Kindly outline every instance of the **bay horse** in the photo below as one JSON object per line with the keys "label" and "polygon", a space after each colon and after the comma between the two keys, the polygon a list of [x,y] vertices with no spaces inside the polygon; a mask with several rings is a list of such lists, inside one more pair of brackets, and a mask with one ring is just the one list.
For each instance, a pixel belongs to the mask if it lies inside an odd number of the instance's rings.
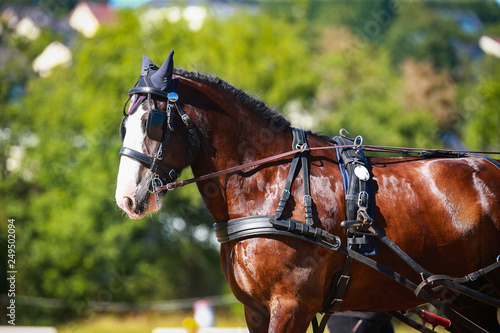
{"label": "bay horse", "polygon": [[[292,154],[252,166],[252,162],[291,151],[294,129],[280,113],[217,77],[173,68],[173,50],[160,69],[147,57],[143,57],[141,76],[129,93],[131,105],[125,107],[120,133],[123,141],[116,192],[116,204],[134,220],[160,208],[166,183],[173,183],[184,168],[190,165],[203,200],[217,225],[225,221],[254,216],[273,216],[278,207],[292,162]],[[373,200],[373,225],[428,271],[449,276],[464,276],[496,261],[500,251],[500,169],[490,161],[476,156],[451,157],[368,157]],[[346,254],[283,233],[255,234],[221,243],[220,256],[225,278],[237,299],[244,305],[246,321],[251,332],[305,332],[317,313],[323,309],[335,274],[343,270]],[[287,202],[283,207],[283,216],[302,222],[307,212],[302,200],[308,182],[312,201],[310,215],[312,226],[345,242],[346,231],[341,225],[346,215],[345,192],[336,149],[314,149],[314,147],[334,147],[333,140],[307,131],[309,179],[299,172],[295,174]],[[419,306],[426,302],[405,287],[355,260],[350,267],[349,286],[338,311],[395,311]],[[467,318],[481,325],[483,331],[500,332],[496,307],[480,302],[466,300],[452,292],[434,292],[437,298],[448,302]],[[377,253],[369,258],[397,272],[413,283],[419,284],[423,277],[410,267],[387,246],[379,245]],[[500,270],[494,270],[467,285],[496,297],[500,294]],[[453,328],[460,333],[470,331],[463,324],[452,320]],[[232,168],[238,171],[217,175],[219,171]],[[243,165],[250,165],[247,169],[236,168]]]}

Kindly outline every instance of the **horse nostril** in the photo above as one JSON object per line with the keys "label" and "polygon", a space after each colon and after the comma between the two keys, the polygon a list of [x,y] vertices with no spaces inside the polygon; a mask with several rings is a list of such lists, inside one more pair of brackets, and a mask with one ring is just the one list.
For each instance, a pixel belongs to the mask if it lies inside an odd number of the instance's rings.
{"label": "horse nostril", "polygon": [[126,208],[130,210],[131,211],[133,211],[134,207],[134,202],[132,198],[128,197],[124,197],[124,201]]}

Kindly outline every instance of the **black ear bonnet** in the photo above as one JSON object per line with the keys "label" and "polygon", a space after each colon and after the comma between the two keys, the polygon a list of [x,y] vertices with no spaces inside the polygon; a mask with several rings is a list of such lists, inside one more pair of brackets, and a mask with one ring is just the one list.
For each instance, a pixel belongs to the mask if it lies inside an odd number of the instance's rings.
{"label": "black ear bonnet", "polygon": [[[146,130],[148,137],[152,140],[162,142],[164,138],[168,115],[166,111],[158,110],[157,101],[167,101],[167,97],[168,93],[175,92],[175,85],[173,77],[173,71],[174,65],[173,60],[174,50],[172,49],[167,59],[160,68],[154,65],[151,59],[145,55],[143,56],[141,74],[134,87],[129,90],[129,98],[126,103],[123,110],[124,116],[121,123],[120,130],[120,137],[123,142],[126,133],[125,122],[129,115],[134,113],[147,97],[148,101],[149,113],[146,125]],[[151,109],[150,99],[153,99],[155,109]],[[130,105],[127,111],[127,104]]]}

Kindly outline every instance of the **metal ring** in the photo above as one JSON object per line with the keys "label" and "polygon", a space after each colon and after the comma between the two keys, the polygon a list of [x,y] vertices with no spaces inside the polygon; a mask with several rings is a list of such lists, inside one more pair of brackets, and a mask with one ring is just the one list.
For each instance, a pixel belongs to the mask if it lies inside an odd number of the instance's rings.
{"label": "metal ring", "polygon": [[335,236],[335,239],[336,241],[334,245],[334,249],[338,249],[341,245],[341,241],[339,237]]}
{"label": "metal ring", "polygon": [[162,180],[160,178],[157,174],[155,174],[151,176],[147,183],[147,189],[149,193],[153,194],[157,194],[161,192],[161,191],[156,190],[157,187],[159,187],[163,186]]}
{"label": "metal ring", "polygon": [[[356,137],[354,141],[355,146],[356,144],[356,148],[360,148],[363,142],[363,139],[361,135],[360,135],[356,136]],[[358,143],[358,138],[360,142],[359,143],[358,145],[357,141]]]}
{"label": "metal ring", "polygon": [[300,148],[301,152],[303,152],[309,148],[307,143],[305,143],[301,144],[302,145],[298,144],[296,145],[296,149],[299,150]]}

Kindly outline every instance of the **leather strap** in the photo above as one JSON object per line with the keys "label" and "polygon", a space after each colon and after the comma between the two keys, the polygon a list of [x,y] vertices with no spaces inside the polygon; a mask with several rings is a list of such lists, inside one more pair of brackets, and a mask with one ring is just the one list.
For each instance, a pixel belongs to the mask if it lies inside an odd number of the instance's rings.
{"label": "leather strap", "polygon": [[[359,221],[356,220],[359,214],[361,193],[367,193],[367,182],[359,180],[354,174],[354,168],[358,165],[366,165],[366,159],[360,147],[353,146],[338,148],[337,152],[340,168],[347,168],[347,177],[343,177],[344,183],[345,194],[346,216],[347,220],[355,220],[357,226]],[[320,311],[331,315],[338,311],[343,301],[344,296],[348,288],[350,279],[350,270],[353,259],[351,256],[347,256],[342,270],[333,276],[331,288]],[[347,228],[346,235],[349,249],[357,250],[359,245],[371,243],[373,237],[357,237]],[[342,146],[355,143],[351,140],[341,136],[342,137],[335,137],[333,141]],[[362,202],[364,207],[368,207],[368,202]],[[344,223],[343,227],[347,226]]]}
{"label": "leather strap", "polygon": [[[126,156],[135,160],[147,167],[150,168],[152,167],[154,162],[154,158],[139,152],[127,147],[122,147],[119,154],[123,156]],[[174,169],[164,165],[160,163],[156,163],[154,167],[164,172],[168,178],[167,180],[170,182],[177,180],[178,174]]]}
{"label": "leather strap", "polygon": [[500,262],[498,261],[484,268],[471,273],[466,276],[461,278],[457,278],[445,275],[432,275],[422,281],[413,292],[418,296],[422,289],[427,285],[431,283],[435,283],[443,286],[450,289],[457,291],[470,297],[499,308],[500,308],[500,301],[483,294],[462,286],[460,284],[469,282],[474,281],[478,278],[483,276],[488,273],[500,267]]}
{"label": "leather strap", "polygon": [[[170,183],[161,187],[156,188],[161,191],[166,190],[171,190],[188,185],[194,183],[203,181],[225,175],[248,169],[252,167],[260,165],[281,159],[288,156],[293,155],[302,151],[302,150],[294,149],[296,150],[289,151],[279,154],[271,156],[258,160],[245,164],[214,172],[182,181]],[[314,147],[305,149],[305,151],[314,151],[336,149],[345,146],[335,146],[330,146]],[[353,145],[349,145],[349,147],[353,147]]]}
{"label": "leather strap", "polygon": [[128,92],[129,96],[131,96],[135,94],[153,94],[163,98],[168,99],[168,93],[158,89],[153,88],[148,86],[149,87],[136,87],[130,88]]}
{"label": "leather strap", "polygon": [[[340,238],[323,230],[309,226],[302,222],[284,217],[280,220],[275,220],[273,215],[262,216],[244,217],[214,224],[218,240],[223,243],[255,236],[270,235],[284,235],[296,238],[316,244],[329,249],[339,251],[351,258],[360,262],[385,275],[409,289],[413,291],[417,290],[417,285],[399,274],[369,258],[345,246],[340,243]],[[422,290],[417,295],[444,312],[447,317],[458,322],[473,332],[487,333],[488,332],[461,315],[442,302],[433,298],[429,292]],[[380,237],[380,235],[376,234],[374,236]]]}
{"label": "leather strap", "polygon": [[244,217],[221,222],[214,224],[215,233],[219,243],[224,243],[249,237],[267,235],[282,235],[297,238],[303,240],[322,246],[331,250],[336,250],[341,244],[340,238],[320,228],[316,228],[300,221],[284,217],[278,220],[272,215],[265,215],[261,216],[256,216]]}
{"label": "leather strap", "polygon": [[[417,285],[403,277],[398,273],[393,271],[370,258],[367,257],[342,245],[341,245],[338,250],[343,253],[364,264],[374,269],[413,291],[417,288]],[[488,332],[482,328],[454,310],[452,309],[446,304],[438,300],[433,298],[431,294],[424,290],[421,290],[418,296],[430,303],[440,310],[450,319],[454,320],[473,332],[484,333]]]}
{"label": "leather strap", "polygon": [[486,160],[495,166],[500,169],[500,165],[499,161],[496,160],[490,157],[486,156],[476,153],[469,153],[466,155],[478,157],[482,158]]}
{"label": "leather strap", "polygon": [[296,176],[297,168],[300,161],[303,172],[304,190],[304,199],[305,218],[307,225],[313,226],[312,199],[310,189],[310,175],[307,154],[308,156],[308,151],[307,136],[304,130],[292,127],[293,140],[292,149],[300,151],[295,154],[287,177],[285,183],[275,215],[276,220],[281,218],[287,202],[291,194],[291,187]]}
{"label": "leather strap", "polygon": [[300,159],[299,160],[300,153],[296,153],[292,161],[288,176],[287,176],[284,188],[282,192],[279,204],[275,215],[276,219],[279,219],[281,217],[287,202],[290,196],[291,192],[291,187],[295,178],[295,175],[298,164]]}
{"label": "leather strap", "polygon": [[305,218],[307,225],[313,225],[312,199],[311,195],[310,186],[310,178],[308,160],[307,156],[307,152],[301,152],[301,159],[303,171],[304,187],[304,200]]}
{"label": "leather strap", "polygon": [[350,271],[351,265],[353,261],[352,257],[347,256],[344,265],[343,270],[335,275],[333,281],[334,284],[331,288],[331,292],[328,296],[327,301],[320,312],[324,312],[331,315],[337,311],[338,311],[343,301],[343,298],[347,290],[350,279]]}

